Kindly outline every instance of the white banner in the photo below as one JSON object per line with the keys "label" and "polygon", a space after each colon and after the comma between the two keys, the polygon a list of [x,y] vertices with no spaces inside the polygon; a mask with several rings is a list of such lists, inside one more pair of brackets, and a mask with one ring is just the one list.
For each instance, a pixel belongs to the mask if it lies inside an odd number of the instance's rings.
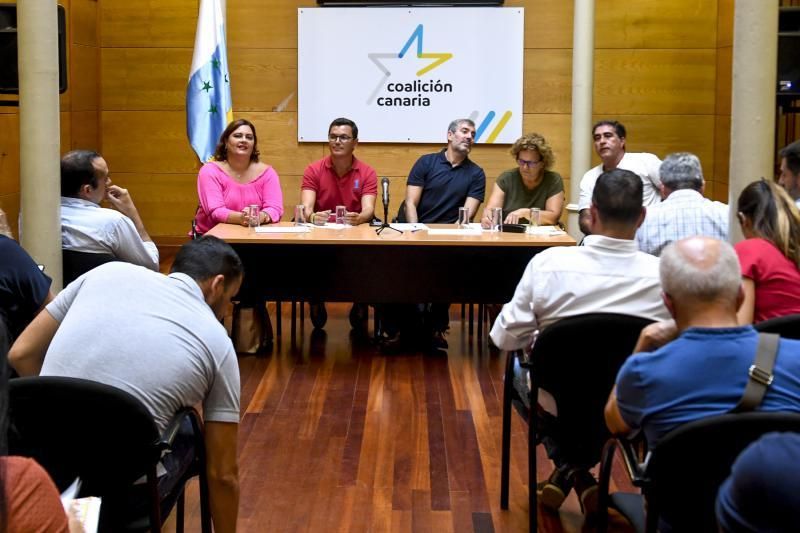
{"label": "white banner", "polygon": [[524,26],[524,8],[298,8],[298,142],[327,142],[328,126],[335,117],[348,117],[359,126],[359,140],[363,142],[390,142],[441,143],[446,141],[447,126],[452,119],[467,117],[475,120],[478,143],[514,143],[522,131]]}

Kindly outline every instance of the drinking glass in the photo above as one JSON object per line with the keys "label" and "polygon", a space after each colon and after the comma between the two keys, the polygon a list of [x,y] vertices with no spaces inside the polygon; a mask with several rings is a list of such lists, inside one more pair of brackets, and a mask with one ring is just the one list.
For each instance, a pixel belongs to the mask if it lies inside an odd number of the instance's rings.
{"label": "drinking glass", "polygon": [[346,206],[340,205],[335,207],[335,220],[336,224],[344,225],[346,218]]}
{"label": "drinking glass", "polygon": [[304,214],[305,208],[303,204],[300,204],[295,207],[294,221],[294,225],[300,225],[305,223],[305,216]]}
{"label": "drinking glass", "polygon": [[499,232],[502,224],[502,207],[494,207],[490,209],[491,219],[491,232]]}
{"label": "drinking glass", "polygon": [[466,229],[469,227],[469,212],[467,207],[458,207],[458,214],[457,225],[459,228]]}
{"label": "drinking glass", "polygon": [[538,227],[540,222],[540,208],[531,208],[530,210],[529,225],[532,227]]}
{"label": "drinking glass", "polygon": [[248,226],[254,228],[260,227],[260,206],[255,204],[248,206],[247,211]]}

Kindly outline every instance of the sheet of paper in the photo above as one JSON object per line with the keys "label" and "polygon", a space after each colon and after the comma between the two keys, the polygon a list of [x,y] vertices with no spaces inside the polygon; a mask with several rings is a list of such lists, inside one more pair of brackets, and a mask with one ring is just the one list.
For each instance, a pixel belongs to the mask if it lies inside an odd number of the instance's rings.
{"label": "sheet of paper", "polygon": [[470,228],[468,229],[429,229],[428,232],[429,235],[436,235],[459,236],[481,236],[481,229],[476,229]]}
{"label": "sheet of paper", "polygon": [[308,227],[304,226],[262,226],[255,228],[255,233],[259,233],[271,234],[278,233],[306,233],[310,231]]}
{"label": "sheet of paper", "polygon": [[352,227],[345,224],[331,223],[327,223],[324,225],[308,225],[314,229],[325,230],[325,229],[332,230],[340,230]]}
{"label": "sheet of paper", "polygon": [[391,226],[392,227],[399,230],[404,232],[408,231],[412,231],[429,230],[429,229],[425,224],[421,223],[392,223]]}
{"label": "sheet of paper", "polygon": [[561,235],[565,234],[565,232],[559,228],[555,226],[550,225],[548,226],[539,226],[531,229],[530,233],[536,235],[552,236]]}

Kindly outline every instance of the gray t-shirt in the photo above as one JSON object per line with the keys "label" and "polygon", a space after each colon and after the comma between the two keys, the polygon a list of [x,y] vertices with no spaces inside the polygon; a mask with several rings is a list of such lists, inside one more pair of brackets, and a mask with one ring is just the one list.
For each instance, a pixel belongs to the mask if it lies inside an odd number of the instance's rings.
{"label": "gray t-shirt", "polygon": [[163,431],[173,414],[183,407],[202,403],[205,421],[239,423],[240,379],[236,354],[224,328],[204,300],[200,286],[186,274],[176,273],[166,276],[129,263],[113,262],[101,266],[80,277],[63,290],[45,309],[60,325],[46,353],[41,375],[67,376],[93,380],[123,389],[142,401],[154,417],[159,428]]}

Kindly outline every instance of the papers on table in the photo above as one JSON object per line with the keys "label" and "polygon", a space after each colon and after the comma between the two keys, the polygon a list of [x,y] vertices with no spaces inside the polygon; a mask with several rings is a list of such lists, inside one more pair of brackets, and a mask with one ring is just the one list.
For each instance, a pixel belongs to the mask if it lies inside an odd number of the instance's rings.
{"label": "papers on table", "polygon": [[407,231],[411,232],[425,230],[430,230],[425,224],[421,223],[392,223],[390,226],[401,231],[405,232]]}
{"label": "papers on table", "polygon": [[540,226],[532,228],[529,228],[528,233],[535,235],[548,236],[553,236],[562,235],[566,233],[566,232],[555,226],[550,225],[548,226]]}
{"label": "papers on table", "polygon": [[455,228],[457,229],[429,229],[428,232],[429,235],[466,236],[481,236],[481,228],[475,229],[471,228],[465,229]]}
{"label": "papers on table", "polygon": [[260,226],[254,229],[256,233],[272,234],[279,233],[306,233],[310,231],[308,227],[304,226]]}
{"label": "papers on table", "polygon": [[101,503],[101,498],[97,497],[74,498],[78,493],[80,486],[80,479],[77,478],[61,495],[61,499],[62,505],[69,520],[71,533],[79,531],[82,533],[97,533]]}

